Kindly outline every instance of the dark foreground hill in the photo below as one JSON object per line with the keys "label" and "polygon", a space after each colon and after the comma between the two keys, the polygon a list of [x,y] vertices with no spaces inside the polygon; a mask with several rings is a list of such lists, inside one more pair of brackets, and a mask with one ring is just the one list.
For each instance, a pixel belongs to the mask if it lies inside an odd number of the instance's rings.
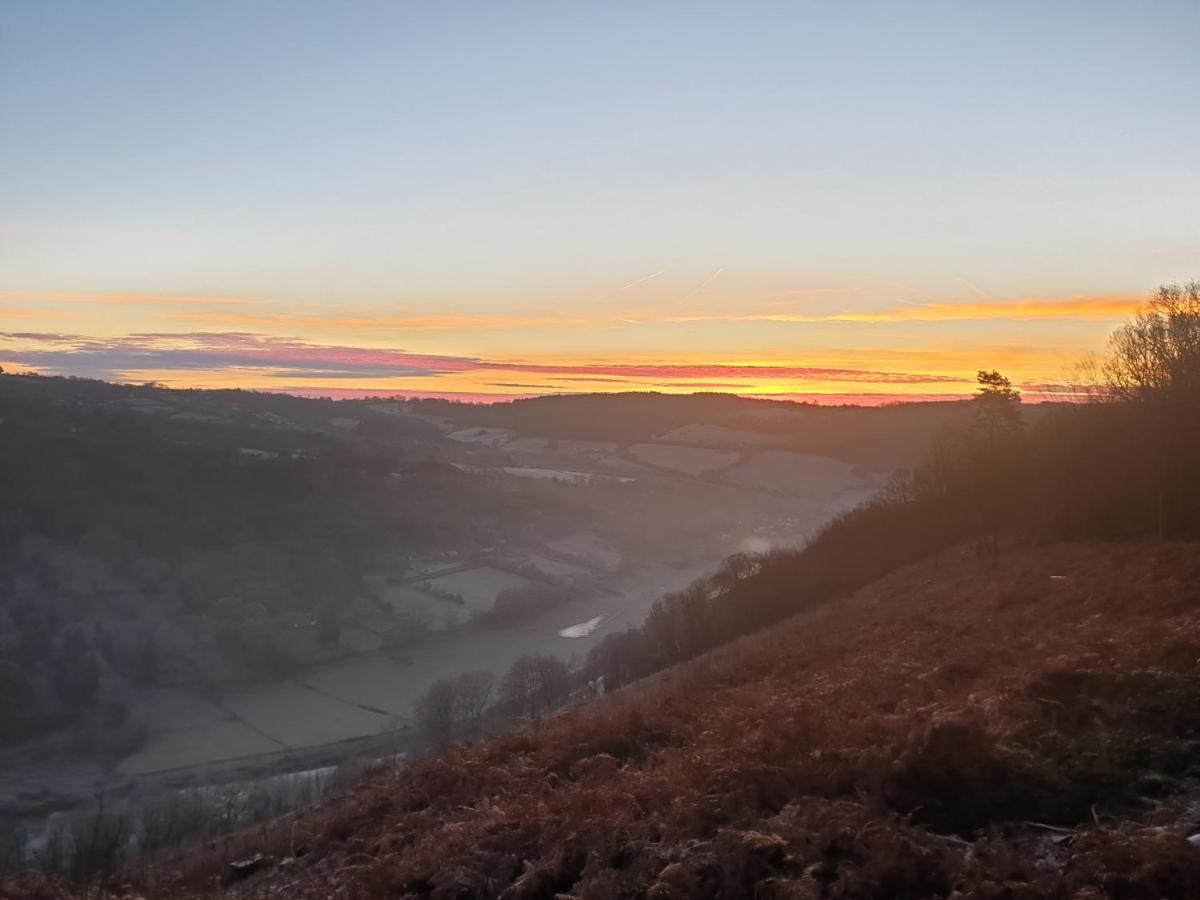
{"label": "dark foreground hill", "polygon": [[[873,583],[844,602],[821,607],[535,729],[492,739],[395,772],[379,772],[333,803],[127,873],[127,896],[608,898],[771,897],[1200,897],[1200,609],[1200,546],[1145,541],[1132,544],[1062,544],[979,556],[973,549],[952,551]],[[232,884],[230,862],[265,854],[254,874]],[[51,889],[29,884],[29,896],[56,896]]]}

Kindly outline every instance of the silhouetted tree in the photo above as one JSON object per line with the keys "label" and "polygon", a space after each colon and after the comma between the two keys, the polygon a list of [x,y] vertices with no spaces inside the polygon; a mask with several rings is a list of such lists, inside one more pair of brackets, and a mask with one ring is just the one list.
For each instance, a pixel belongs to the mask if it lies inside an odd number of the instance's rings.
{"label": "silhouetted tree", "polygon": [[418,727],[430,746],[442,748],[459,739],[472,740],[478,737],[496,684],[496,678],[490,671],[467,671],[456,676],[437,680],[417,702],[415,710]]}
{"label": "silhouetted tree", "polygon": [[455,713],[456,723],[461,727],[461,736],[467,740],[473,740],[479,736],[483,719],[489,705],[496,683],[495,677],[490,671],[466,671],[453,679],[457,693]]}
{"label": "silhouetted tree", "polygon": [[529,655],[518,658],[500,683],[501,704],[513,715],[534,720],[545,718],[554,713],[568,698],[570,687],[570,673],[566,664],[556,657],[543,655]]}
{"label": "silhouetted tree", "polygon": [[1196,402],[1200,395],[1200,281],[1193,280],[1185,284],[1162,285],[1146,306],[1132,320],[1115,331],[1109,340],[1109,354],[1103,369],[1111,396],[1118,399],[1145,402],[1149,401]]}
{"label": "silhouetted tree", "polygon": [[1024,425],[1019,411],[1020,393],[1012,387],[1010,380],[995,370],[989,371],[980,370],[977,374],[978,387],[974,400],[975,425],[989,446],[993,446],[1005,437],[1021,430]]}
{"label": "silhouetted tree", "polygon": [[1152,478],[1154,511],[1158,535],[1163,536],[1172,528],[1186,529],[1196,525],[1195,505],[1198,497],[1193,468],[1200,449],[1200,280],[1161,286],[1143,310],[1112,334],[1103,371],[1107,381],[1107,397],[1130,406],[1132,423],[1125,440],[1136,441]]}
{"label": "silhouetted tree", "polygon": [[453,679],[447,678],[436,681],[416,703],[415,716],[418,729],[429,744],[437,749],[447,746],[453,741],[458,692]]}

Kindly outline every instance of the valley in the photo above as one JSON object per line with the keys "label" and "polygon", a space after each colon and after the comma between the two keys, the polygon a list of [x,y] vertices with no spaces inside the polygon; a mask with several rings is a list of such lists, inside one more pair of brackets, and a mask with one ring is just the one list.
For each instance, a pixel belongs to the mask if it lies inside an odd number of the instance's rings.
{"label": "valley", "polygon": [[[594,425],[566,438],[558,412],[539,422],[514,414],[514,427],[470,425],[472,415],[497,416],[494,409],[394,400],[328,401],[236,393],[229,395],[11,377],[0,380],[8,425],[40,451],[49,441],[103,439],[173,458],[192,453],[253,486],[269,473],[321,472],[324,460],[368,459],[359,486],[338,488],[342,494],[366,493],[379,525],[356,547],[333,532],[333,544],[346,546],[296,581],[282,551],[263,525],[249,541],[245,527],[226,555],[186,553],[177,589],[163,570],[140,561],[162,536],[138,543],[110,525],[105,542],[66,548],[27,537],[13,547],[18,563],[52,565],[64,623],[99,651],[98,692],[119,705],[120,719],[89,726],[101,740],[80,753],[78,729],[47,729],[1,750],[8,776],[0,782],[0,803],[14,816],[35,818],[110,794],[129,796],[161,787],[303,768],[337,755],[339,747],[409,748],[414,738],[413,705],[436,680],[477,669],[500,677],[519,656],[551,655],[577,667],[606,636],[639,626],[658,598],[682,590],[728,555],[797,546],[832,517],[872,496],[906,457],[898,448],[888,465],[807,452],[803,437],[814,414],[801,405],[792,410],[794,423],[769,421],[767,431],[735,426],[763,414],[755,403],[712,410],[688,398],[661,398],[667,424],[596,441]],[[493,505],[464,532],[462,506]],[[344,532],[362,532],[362,511],[348,512]],[[32,599],[45,589],[17,580],[11,584]],[[395,510],[414,525],[392,533]],[[309,599],[284,595],[289,583],[309,592]],[[304,501],[305,517],[324,502],[315,496]],[[86,519],[76,493],[68,502]],[[139,655],[153,651],[149,671]],[[436,531],[443,515],[452,528]]]}

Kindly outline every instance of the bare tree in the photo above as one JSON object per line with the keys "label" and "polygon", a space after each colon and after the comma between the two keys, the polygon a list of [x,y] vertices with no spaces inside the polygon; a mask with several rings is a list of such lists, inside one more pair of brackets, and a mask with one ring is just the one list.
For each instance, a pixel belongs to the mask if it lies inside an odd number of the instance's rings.
{"label": "bare tree", "polygon": [[1164,536],[1173,517],[1169,508],[1188,505],[1187,493],[1180,494],[1200,448],[1200,332],[1200,280],[1162,286],[1139,313],[1110,337],[1108,357],[1104,366],[1109,398],[1128,403],[1136,420],[1129,439],[1140,441],[1153,485],[1153,499],[1158,535]]}
{"label": "bare tree", "polygon": [[0,873],[21,871],[26,866],[26,847],[29,837],[24,825],[12,818],[5,817],[0,820]]}
{"label": "bare tree", "polygon": [[570,675],[566,664],[556,657],[540,655],[519,657],[500,684],[501,703],[515,716],[535,720],[547,717],[555,712],[568,698],[570,683]]}
{"label": "bare tree", "polygon": [[435,748],[445,747],[457,739],[471,740],[479,735],[483,719],[492,697],[496,680],[492,673],[483,670],[465,672],[453,677],[437,680],[417,702],[415,712],[418,727],[428,743]]}
{"label": "bare tree", "polygon": [[489,705],[496,683],[495,676],[490,672],[481,670],[465,672],[456,677],[457,698],[456,719],[466,740],[474,740],[479,736],[483,718]]}
{"label": "bare tree", "polygon": [[1140,401],[1193,401],[1200,396],[1200,281],[1194,280],[1184,284],[1162,285],[1146,306],[1110,337],[1108,358],[1103,369],[1111,395],[1117,399]]}
{"label": "bare tree", "polygon": [[535,656],[536,690],[535,695],[541,717],[548,717],[558,710],[568,699],[570,690],[570,671],[567,665],[557,657],[546,655]]}
{"label": "bare tree", "polygon": [[416,703],[415,715],[418,728],[428,743],[433,747],[442,748],[450,744],[454,737],[456,712],[458,708],[458,686],[454,678],[446,678],[434,682],[429,689]]}
{"label": "bare tree", "polygon": [[219,824],[219,828],[224,832],[231,831],[239,824],[245,812],[246,798],[246,791],[237,783],[219,786],[215,791],[214,798],[215,813]]}
{"label": "bare tree", "polygon": [[130,824],[126,816],[120,813],[107,813],[101,798],[93,814],[73,820],[70,835],[70,864],[67,870],[73,879],[83,885],[85,896],[94,879],[102,879],[114,872],[122,861],[124,848],[130,836]]}
{"label": "bare tree", "polygon": [[503,678],[499,686],[500,701],[508,714],[518,718],[534,718],[533,697],[536,687],[536,680],[533,672],[532,657],[523,655],[515,661]]}

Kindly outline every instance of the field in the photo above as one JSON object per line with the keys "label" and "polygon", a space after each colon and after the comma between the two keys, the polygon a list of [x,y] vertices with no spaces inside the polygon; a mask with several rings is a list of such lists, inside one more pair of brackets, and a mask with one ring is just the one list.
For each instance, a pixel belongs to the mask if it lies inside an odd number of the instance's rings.
{"label": "field", "polygon": [[512,430],[501,428],[469,428],[451,432],[445,436],[451,440],[463,443],[477,443],[492,446],[498,446],[509,440],[513,434]]}
{"label": "field", "polygon": [[442,591],[461,596],[466,608],[472,612],[485,612],[491,610],[496,596],[504,590],[528,587],[531,583],[528,579],[510,572],[486,566],[483,566],[430,579],[430,584],[438,591]]}
{"label": "field", "polygon": [[546,545],[549,549],[570,559],[579,561],[585,564],[607,570],[616,569],[623,561],[622,555],[601,540],[591,535],[572,535],[552,541]]}
{"label": "field", "polygon": [[750,448],[766,446],[783,442],[786,438],[776,435],[742,429],[735,429],[720,425],[704,424],[692,424],[679,427],[656,437],[660,440],[678,444],[688,444],[702,447],[725,448]]}
{"label": "field", "polygon": [[280,743],[255,730],[218,703],[201,697],[191,690],[175,688],[157,688],[140,692],[134,700],[135,714],[150,725],[150,734],[145,744],[130,756],[123,760],[118,768],[121,774],[132,775],[206,762],[215,758],[229,758],[280,750]]}
{"label": "field", "polygon": [[[849,495],[829,498],[824,486],[811,497],[784,500],[761,489],[773,479],[829,477],[831,469],[779,465],[793,455],[766,456],[772,464],[754,463],[769,440],[753,432],[698,425],[661,431],[680,444],[647,435],[630,449],[615,441],[548,439],[506,428],[459,428],[442,424],[444,462],[463,470],[512,475],[501,490],[568,496],[579,503],[579,515],[565,527],[548,531],[526,546],[496,544],[512,564],[529,563],[525,576],[494,565],[470,566],[480,549],[467,542],[449,542],[413,550],[398,546],[393,560],[363,580],[372,593],[397,613],[355,607],[343,620],[337,650],[318,647],[311,629],[294,636],[307,664],[259,684],[242,672],[217,682],[218,690],[196,686],[138,690],[131,699],[132,721],[147,731],[141,747],[122,759],[114,749],[112,779],[148,778],[152,773],[258,755],[263,757],[373,735],[410,717],[414,701],[437,679],[480,667],[501,676],[521,653],[551,653],[566,659],[580,657],[607,634],[640,623],[650,605],[664,593],[680,589],[730,551],[760,550],[794,541],[827,518]],[[572,600],[511,627],[464,628],[475,613],[488,611],[501,591],[536,584],[539,570],[549,580],[584,585],[587,599]],[[635,517],[654,543],[617,543],[615,524]],[[56,793],[74,795],[65,778],[52,773],[29,776]],[[578,488],[536,483],[555,479],[582,485]],[[672,513],[676,499],[695,514]],[[645,491],[620,486],[633,478]]]}
{"label": "field", "polygon": [[222,861],[261,852],[283,857],[296,831],[313,837],[314,853],[255,884],[259,894],[395,896],[421,884],[430,896],[873,897],[1151,898],[1200,896],[1200,851],[1195,844],[1194,713],[1200,694],[1200,598],[1193,589],[1200,559],[1194,547],[1151,542],[1137,546],[1061,545],[983,557],[962,548],[884,578],[843,602],[819,608],[540,727],[460,749],[402,770],[371,775],[344,799],[223,841],[207,860],[195,854],[161,870],[180,895],[207,889]]}
{"label": "field", "polygon": [[539,454],[545,452],[549,443],[548,439],[544,438],[530,437],[515,437],[507,442],[504,448],[507,452],[514,453],[528,453]]}
{"label": "field", "polygon": [[530,554],[526,558],[529,563],[545,575],[554,579],[569,580],[588,575],[589,569],[559,559],[555,559],[539,554]]}
{"label": "field", "polygon": [[205,727],[230,718],[230,714],[217,703],[199,696],[191,690],[178,688],[160,688],[143,689],[135,697],[138,713],[162,728]]}
{"label": "field", "polygon": [[142,697],[137,713],[151,725],[151,735],[143,746],[120,764],[119,771],[127,776],[276,751],[286,747],[304,747],[343,739],[349,736],[375,733],[393,724],[389,716],[329,697],[299,683],[283,682],[235,692],[220,702],[209,701],[185,689],[158,689]]}
{"label": "field", "polygon": [[606,480],[624,483],[630,483],[635,479],[624,477],[584,472],[578,472],[544,468],[522,467],[504,467],[500,470],[511,476],[541,479],[559,480],[571,483],[586,484],[600,480]]}
{"label": "field", "polygon": [[737,461],[739,454],[697,447],[646,443],[640,443],[628,446],[628,452],[638,461],[655,467],[668,469],[690,475],[697,476],[710,471],[722,469]]}
{"label": "field", "polygon": [[573,455],[589,457],[602,457],[614,452],[617,446],[616,442],[564,439],[557,442],[557,452],[567,455]]}
{"label": "field", "polygon": [[759,452],[721,474],[724,480],[743,486],[793,493],[816,499],[828,499],[845,490],[867,486],[867,482],[851,464],[827,457],[779,450]]}
{"label": "field", "polygon": [[303,684],[287,682],[241,692],[226,699],[222,704],[241,720],[280,745],[296,747],[332,742],[353,734],[372,734],[386,729],[392,725],[389,715],[330,697]]}
{"label": "field", "polygon": [[398,614],[414,616],[427,623],[432,630],[443,630],[466,621],[470,613],[464,606],[434,597],[413,585],[400,585],[386,588],[382,593],[383,598]]}
{"label": "field", "polygon": [[117,771],[123,775],[137,775],[185,766],[197,765],[212,761],[271,752],[280,749],[281,745],[230,716],[220,721],[171,727],[159,722],[151,722],[152,734],[144,745],[120,763]]}
{"label": "field", "polygon": [[[640,623],[651,602],[663,593],[679,589],[701,574],[703,567],[680,569],[653,565],[624,573],[611,582],[612,591],[589,601],[570,602],[519,625],[437,640],[409,651],[400,659],[376,652],[316,666],[297,680],[234,691],[219,702],[204,699],[191,689],[158,689],[142,694],[137,711],[152,729],[145,746],[121,763],[120,774],[132,776],[181,766],[200,765],[247,755],[277,751],[283,746],[300,748],[377,733],[382,729],[405,724],[414,703],[436,679],[479,668],[502,674],[517,656],[527,653],[551,653],[567,659],[582,655],[607,633]],[[584,547],[592,546],[588,539],[579,539]],[[561,632],[578,628],[565,637]]]}

